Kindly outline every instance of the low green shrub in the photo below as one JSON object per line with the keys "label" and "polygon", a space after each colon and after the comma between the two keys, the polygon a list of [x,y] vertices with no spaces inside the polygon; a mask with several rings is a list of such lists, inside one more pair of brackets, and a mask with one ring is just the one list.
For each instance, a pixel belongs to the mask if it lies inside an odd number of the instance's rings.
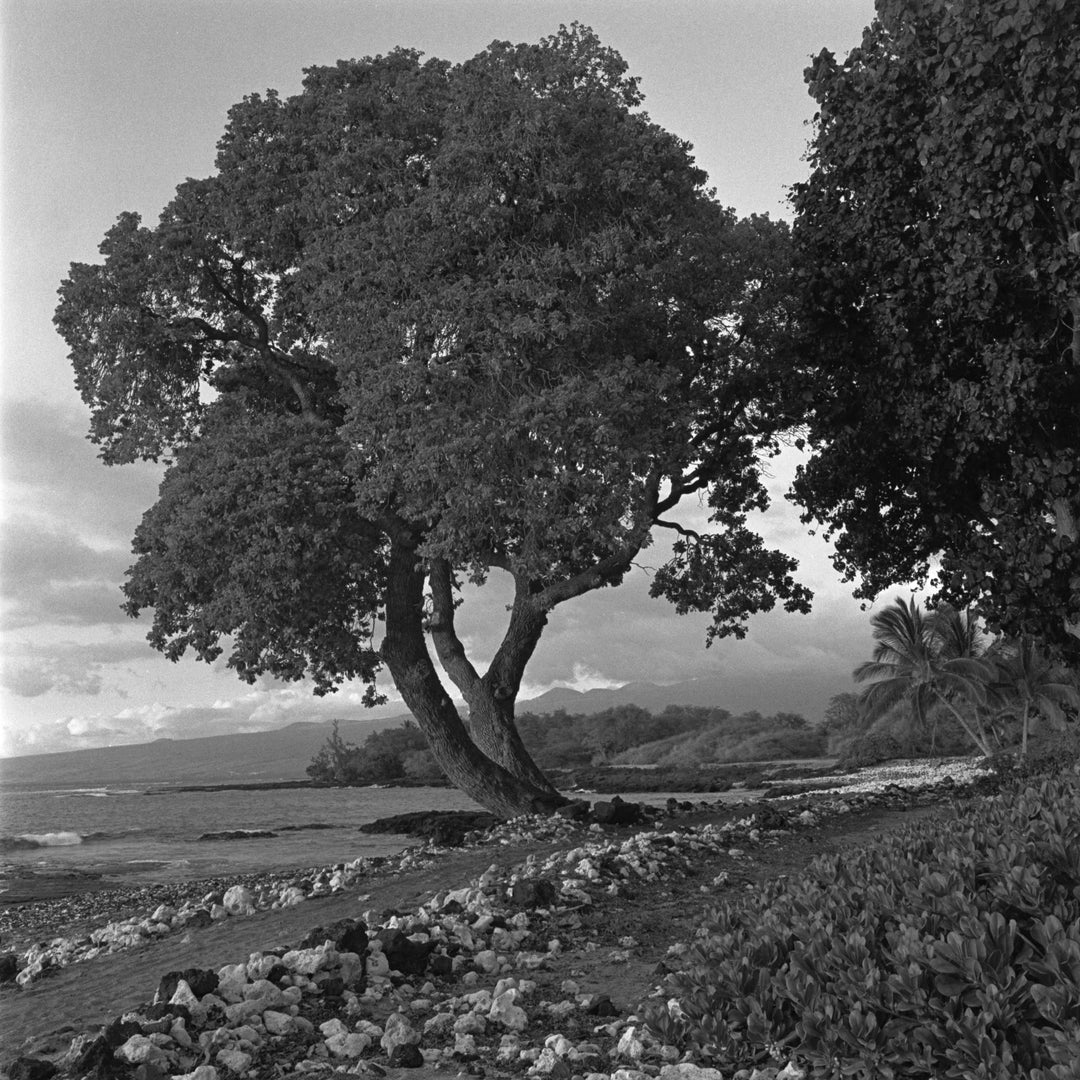
{"label": "low green shrub", "polygon": [[1063,730],[1052,730],[1039,734],[1030,740],[1027,755],[1020,757],[1016,748],[1011,748],[994,755],[989,762],[991,771],[1002,783],[1011,784],[1073,770],[1080,762],[1080,725],[1074,723]]}
{"label": "low green shrub", "polygon": [[861,850],[816,859],[798,879],[777,881],[713,912],[684,960],[686,969],[667,978],[664,1004],[650,1002],[645,1020],[658,1038],[706,1063],[733,1068],[793,1057],[808,1067],[810,1077],[888,1080],[989,1080],[1008,1077],[1042,1080],[1074,1079],[1080,1055],[1080,773],[1074,772],[969,804],[952,818],[922,821]]}

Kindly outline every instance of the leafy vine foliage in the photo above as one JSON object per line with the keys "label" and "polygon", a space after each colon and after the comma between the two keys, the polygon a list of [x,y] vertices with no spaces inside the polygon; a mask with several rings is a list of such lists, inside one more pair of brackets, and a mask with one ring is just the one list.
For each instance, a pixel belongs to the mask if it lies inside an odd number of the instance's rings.
{"label": "leafy vine foliage", "polygon": [[[777,603],[806,611],[810,596],[793,578],[794,560],[767,549],[747,525],[747,513],[767,502],[759,470],[798,405],[787,375],[792,304],[788,231],[762,217],[740,221],[716,202],[686,143],[653,124],[622,58],[577,24],[533,45],[498,43],[459,66],[407,51],[309,69],[300,95],[251,95],[231,110],[212,177],[184,182],[154,228],[125,213],[104,240],[100,265],[73,264],[56,314],[106,462],[169,457],[160,498],[139,529],[127,595],[129,614],[153,608],[152,644],[175,659],[189,649],[207,661],[229,648],[228,662],[244,679],[312,677],[317,693],[358,677],[370,686],[385,665],[452,782],[496,812],[518,813],[559,797],[529,756],[514,726],[512,705],[551,609],[588,591],[618,583],[679,502],[698,495],[710,506],[712,533],[686,533],[652,589],[685,609],[713,611],[713,634],[741,633],[747,616]],[[504,640],[483,673],[469,659],[453,624],[463,581],[482,583],[494,569],[512,576],[516,592]],[[467,731],[438,676],[429,643],[470,708]]]}
{"label": "leafy vine foliage", "polygon": [[828,522],[835,533],[838,566],[869,596],[897,581],[919,580],[939,554],[941,597],[960,609],[973,605],[992,627],[1018,637],[1030,633],[1075,655],[1080,651],[1080,143],[1080,8],[1066,0],[987,0],[961,4],[943,0],[881,0],[863,41],[842,63],[825,50],[805,73],[818,107],[809,181],[794,188],[799,288],[804,299],[802,346],[815,455],[797,480],[796,493],[810,518]]}

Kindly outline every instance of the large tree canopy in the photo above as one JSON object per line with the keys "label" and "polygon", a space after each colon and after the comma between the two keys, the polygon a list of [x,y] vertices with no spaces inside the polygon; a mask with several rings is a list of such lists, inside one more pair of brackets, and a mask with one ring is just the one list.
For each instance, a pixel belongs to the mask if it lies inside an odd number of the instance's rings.
{"label": "large tree canopy", "polygon": [[[620,581],[657,527],[679,531],[673,557],[655,576],[653,594],[713,615],[712,634],[743,634],[746,616],[782,602],[805,611],[810,595],[790,576],[795,564],[747,528],[747,513],[767,504],[759,468],[789,421],[790,263],[786,230],[761,218],[739,221],[716,202],[686,143],[650,122],[622,59],[578,25],[534,45],[497,44],[456,67],[409,51],[307,70],[302,94],[251,96],[232,109],[212,178],[184,182],[154,229],[125,214],[102,243],[102,265],[73,264],[56,313],[106,462],[170,456],[160,497],[138,531],[127,593],[129,613],[154,608],[151,643],[175,658],[189,648],[208,661],[229,647],[228,663],[242,676],[312,677],[322,693],[346,679],[373,680],[384,663],[451,780],[494,810],[516,813],[559,797],[524,749],[513,723],[513,700],[551,610],[563,601]],[[483,674],[468,657],[453,625],[462,582],[509,573],[516,589],[504,639]],[[683,529],[669,514],[688,496],[708,503],[712,529],[703,534]],[[428,651],[428,640],[469,706],[469,730],[461,722]]]}
{"label": "large tree canopy", "polygon": [[877,18],[844,62],[823,51],[806,75],[818,107],[809,181],[795,187],[797,269],[804,301],[802,355],[808,370],[815,455],[797,480],[796,492],[809,514],[834,529],[839,565],[867,596],[896,582],[918,580],[939,557],[941,597],[960,609],[973,604],[994,629],[1034,634],[1076,653],[1080,631],[1080,82],[1080,6],[1070,0],[877,0]]}

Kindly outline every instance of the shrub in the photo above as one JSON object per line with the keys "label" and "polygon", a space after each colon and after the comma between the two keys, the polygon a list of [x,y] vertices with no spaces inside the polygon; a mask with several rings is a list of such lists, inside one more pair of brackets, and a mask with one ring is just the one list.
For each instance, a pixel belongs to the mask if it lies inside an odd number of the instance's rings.
{"label": "shrub", "polygon": [[837,763],[837,768],[843,770],[852,770],[871,766],[903,756],[904,751],[900,742],[891,735],[874,732],[868,732],[853,739],[843,751]]}
{"label": "shrub", "polygon": [[1052,730],[1041,732],[1030,740],[1027,755],[1023,758],[1017,754],[1015,748],[998,752],[989,762],[991,771],[1000,783],[1006,785],[1049,776],[1075,769],[1080,762],[1080,725],[1073,723],[1063,730]]}
{"label": "shrub", "polygon": [[645,1019],[655,1036],[702,1061],[736,1068],[795,1054],[815,1077],[976,1080],[1012,1076],[1035,1080],[1073,1078],[1080,1055],[1080,773],[1076,772],[975,802],[951,819],[920,822],[861,850],[816,859],[799,879],[771,882],[755,893],[713,912],[686,958],[687,969],[668,978],[664,1004],[649,1004]]}

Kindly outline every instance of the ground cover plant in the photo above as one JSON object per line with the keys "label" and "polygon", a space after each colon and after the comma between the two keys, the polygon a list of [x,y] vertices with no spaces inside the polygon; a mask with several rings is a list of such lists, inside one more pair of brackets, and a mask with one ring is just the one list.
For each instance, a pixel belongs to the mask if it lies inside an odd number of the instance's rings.
{"label": "ground cover plant", "polygon": [[683,961],[684,969],[668,978],[662,1003],[649,1004],[646,1021],[659,1038],[716,1065],[746,1065],[795,1054],[814,1076],[923,1080],[972,1080],[1005,1076],[1052,1080],[1074,1077],[1080,1054],[1080,771],[1074,771],[958,806],[955,816],[922,822],[861,849],[818,858],[796,879],[775,881],[713,911]]}

